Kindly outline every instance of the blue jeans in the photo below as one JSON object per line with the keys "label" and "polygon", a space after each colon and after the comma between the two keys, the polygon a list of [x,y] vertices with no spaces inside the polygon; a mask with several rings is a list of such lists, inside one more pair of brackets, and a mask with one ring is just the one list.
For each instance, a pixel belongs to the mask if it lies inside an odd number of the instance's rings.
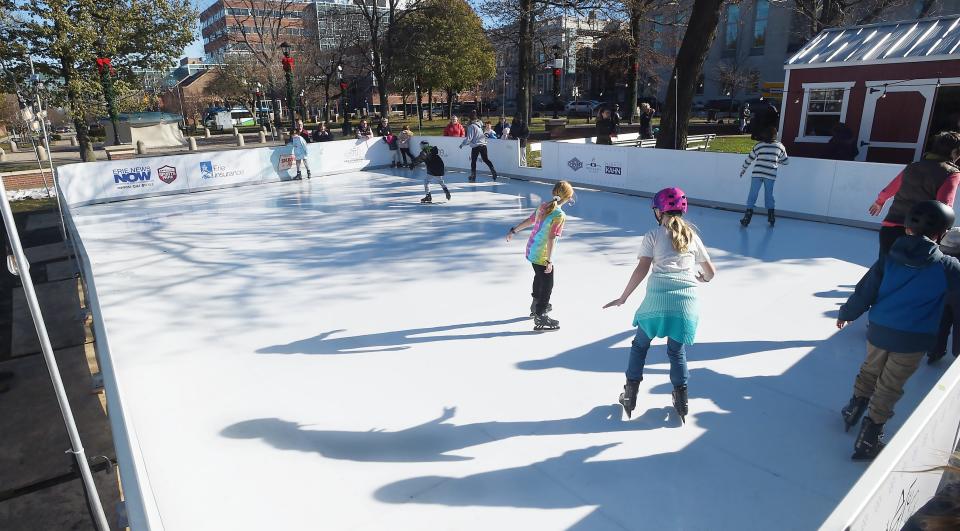
{"label": "blue jeans", "polygon": [[[630,380],[642,380],[643,371],[647,355],[652,339],[648,337],[642,329],[638,328],[636,335],[632,343],[626,376]],[[686,385],[689,377],[685,352],[683,344],[668,338],[667,345],[668,356],[670,363],[670,381],[675,386]]]}
{"label": "blue jeans", "polygon": [[764,186],[765,204],[765,208],[770,209],[775,209],[775,202],[773,194],[775,180],[756,177],[753,177],[747,203],[747,208],[752,210],[755,206],[758,198],[760,187]]}

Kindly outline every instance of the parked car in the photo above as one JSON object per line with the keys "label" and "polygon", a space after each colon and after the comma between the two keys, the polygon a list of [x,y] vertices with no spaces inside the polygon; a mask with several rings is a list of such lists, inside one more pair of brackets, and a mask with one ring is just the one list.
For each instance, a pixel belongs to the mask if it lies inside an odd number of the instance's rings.
{"label": "parked car", "polygon": [[579,100],[575,101],[572,101],[566,104],[565,111],[568,115],[577,114],[592,114],[596,108],[600,103],[593,100]]}

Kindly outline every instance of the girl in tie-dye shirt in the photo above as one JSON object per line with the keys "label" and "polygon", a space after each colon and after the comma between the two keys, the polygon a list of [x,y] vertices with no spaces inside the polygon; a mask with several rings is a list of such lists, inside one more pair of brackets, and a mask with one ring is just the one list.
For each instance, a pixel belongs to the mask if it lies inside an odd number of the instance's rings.
{"label": "girl in tie-dye shirt", "polygon": [[559,181],[554,187],[552,200],[541,204],[531,215],[519,224],[511,228],[507,236],[508,243],[513,235],[529,226],[534,227],[526,245],[526,257],[531,263],[534,270],[534,278],[532,292],[531,316],[535,318],[535,330],[552,330],[559,329],[559,322],[547,316],[552,307],[549,303],[554,283],[552,255],[556,245],[555,240],[562,235],[566,216],[561,207],[573,198],[573,188],[567,181]]}

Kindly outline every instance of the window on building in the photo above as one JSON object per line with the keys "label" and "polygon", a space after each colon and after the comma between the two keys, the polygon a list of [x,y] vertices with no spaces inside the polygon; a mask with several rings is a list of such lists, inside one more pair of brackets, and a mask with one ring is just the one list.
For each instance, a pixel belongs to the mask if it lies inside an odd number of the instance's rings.
{"label": "window on building", "polygon": [[724,50],[728,52],[736,52],[739,34],[739,28],[740,10],[739,5],[728,5],[727,10],[727,15],[725,24],[724,39]]}
{"label": "window on building", "polygon": [[754,23],[754,30],[752,48],[758,50],[762,53],[766,40],[766,33],[769,5],[769,0],[756,0],[755,4]]}
{"label": "window on building", "polygon": [[655,15],[653,18],[653,32],[654,36],[653,45],[653,49],[658,52],[662,52],[664,48],[664,40],[663,35],[664,31],[663,20],[664,19],[663,15]]}
{"label": "window on building", "polygon": [[845,92],[845,88],[828,88],[826,89],[813,89],[809,91],[806,99],[807,103],[805,117],[804,136],[812,136],[827,137],[831,136],[833,127],[843,119],[842,115]]}

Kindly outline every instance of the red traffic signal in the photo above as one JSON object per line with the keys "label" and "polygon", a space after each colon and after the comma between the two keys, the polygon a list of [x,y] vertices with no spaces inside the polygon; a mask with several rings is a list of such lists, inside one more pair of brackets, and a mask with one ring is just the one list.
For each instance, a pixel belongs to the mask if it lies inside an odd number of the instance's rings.
{"label": "red traffic signal", "polygon": [[348,83],[346,82],[341,81],[339,84],[341,91],[343,91],[347,90],[348,86]]}
{"label": "red traffic signal", "polygon": [[561,75],[561,69],[559,68],[554,68],[553,71],[553,76],[557,78],[559,78]]}

